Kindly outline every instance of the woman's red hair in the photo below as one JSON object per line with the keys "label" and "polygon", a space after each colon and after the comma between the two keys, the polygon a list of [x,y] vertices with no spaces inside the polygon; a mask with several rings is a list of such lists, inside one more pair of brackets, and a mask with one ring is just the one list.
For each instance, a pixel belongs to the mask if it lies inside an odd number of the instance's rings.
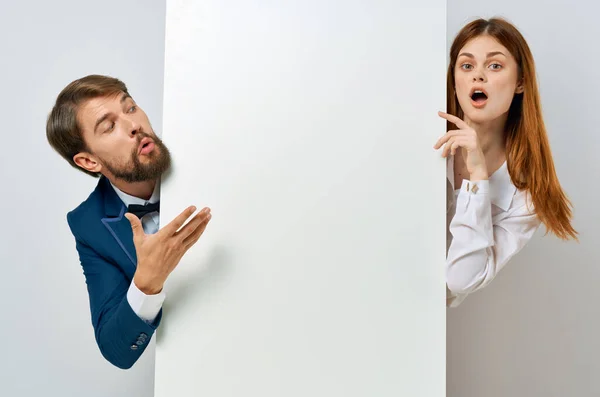
{"label": "woman's red hair", "polygon": [[[490,36],[506,47],[516,60],[524,90],[523,94],[516,94],[510,107],[506,127],[506,151],[508,170],[514,185],[519,189],[527,190],[531,195],[535,211],[541,222],[545,224],[547,231],[564,240],[571,238],[576,239],[577,233],[571,224],[572,213],[571,204],[561,187],[557,177],[542,114],[533,56],[525,39],[515,27],[505,20],[498,18],[486,19],[478,19],[466,25],[457,35],[450,50],[450,59],[447,76],[447,100],[448,112],[463,119],[464,115],[455,93],[454,68],[460,51],[471,39],[484,35]],[[448,129],[452,128],[448,122]]]}

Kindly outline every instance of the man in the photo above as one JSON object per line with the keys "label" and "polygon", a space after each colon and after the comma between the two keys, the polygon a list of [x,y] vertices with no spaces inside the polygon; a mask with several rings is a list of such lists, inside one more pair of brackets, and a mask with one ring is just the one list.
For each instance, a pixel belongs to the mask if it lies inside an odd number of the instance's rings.
{"label": "man", "polygon": [[68,223],[73,234],[88,290],[92,322],[97,343],[102,354],[112,364],[123,369],[130,368],[142,354],[161,320],[164,298],[163,285],[186,251],[198,241],[211,218],[210,210],[206,207],[183,226],[185,222],[197,209],[191,205],[170,223],[159,230],[159,179],[171,164],[170,154],[163,142],[156,136],[144,111],[138,107],[122,81],[106,76],[90,75],[70,83],[58,96],[47,122],[47,138],[51,146],[75,168],[99,179],[98,185],[85,201],[67,215]]}

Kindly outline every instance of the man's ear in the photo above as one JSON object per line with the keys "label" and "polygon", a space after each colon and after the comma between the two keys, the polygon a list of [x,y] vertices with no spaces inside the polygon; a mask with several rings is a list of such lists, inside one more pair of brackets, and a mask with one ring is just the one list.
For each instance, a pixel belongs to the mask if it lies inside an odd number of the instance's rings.
{"label": "man's ear", "polygon": [[100,173],[102,167],[97,158],[89,153],[85,152],[81,152],[72,157],[75,164],[87,171],[94,173]]}

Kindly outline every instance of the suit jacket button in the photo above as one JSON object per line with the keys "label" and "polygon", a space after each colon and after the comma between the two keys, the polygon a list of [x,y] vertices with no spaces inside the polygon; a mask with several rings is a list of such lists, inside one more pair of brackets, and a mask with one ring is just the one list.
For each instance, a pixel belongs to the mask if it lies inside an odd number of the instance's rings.
{"label": "suit jacket button", "polygon": [[137,350],[138,348],[138,346],[134,344],[133,346],[132,344],[131,348],[130,346],[131,350]]}
{"label": "suit jacket button", "polygon": [[140,346],[144,344],[144,342],[140,340],[139,339],[136,343],[136,345]]}

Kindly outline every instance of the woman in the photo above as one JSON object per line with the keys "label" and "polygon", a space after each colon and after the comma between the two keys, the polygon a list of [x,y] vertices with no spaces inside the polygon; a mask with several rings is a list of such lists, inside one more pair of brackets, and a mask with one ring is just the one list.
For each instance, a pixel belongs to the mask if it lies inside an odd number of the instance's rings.
{"label": "woman", "polygon": [[447,293],[447,306],[456,307],[468,294],[487,286],[498,273],[527,243],[541,224],[545,225],[547,230],[563,240],[576,239],[577,233],[571,224],[571,204],[562,189],[557,178],[542,115],[533,58],[526,41],[516,28],[505,20],[494,18],[489,20],[479,19],[468,24],[458,34],[451,48],[447,79],[448,114],[439,112],[440,116],[446,119],[449,131],[434,145],[435,150],[443,147],[442,155],[448,158],[448,247],[446,267]]}

